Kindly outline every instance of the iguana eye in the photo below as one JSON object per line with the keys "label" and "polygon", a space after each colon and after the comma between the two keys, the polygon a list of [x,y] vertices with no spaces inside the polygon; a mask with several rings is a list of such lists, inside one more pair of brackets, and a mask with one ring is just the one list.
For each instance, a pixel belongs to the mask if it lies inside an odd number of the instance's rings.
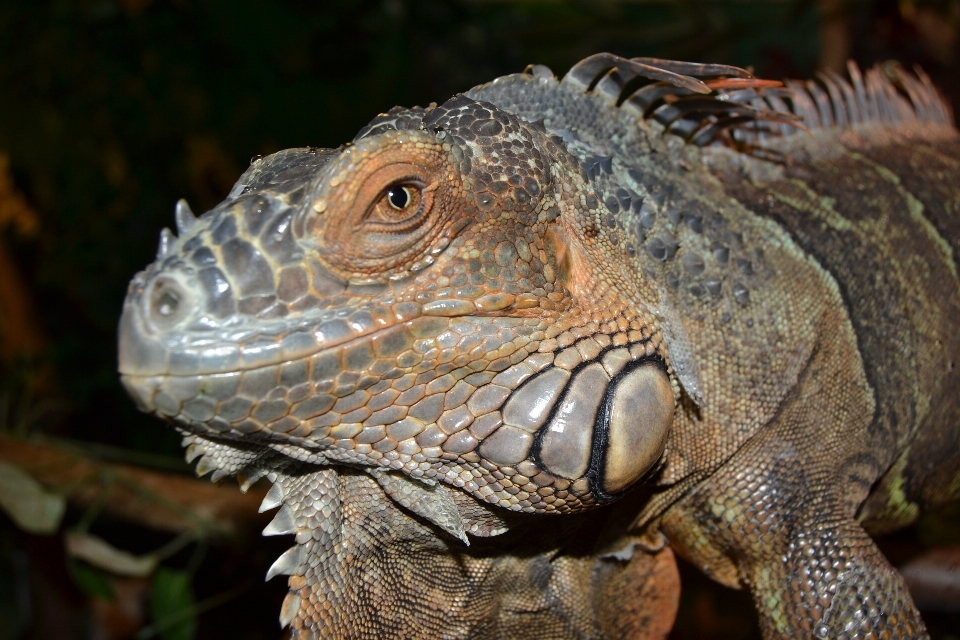
{"label": "iguana eye", "polygon": [[396,233],[407,231],[419,224],[429,208],[422,185],[410,182],[393,185],[385,189],[373,205],[365,221],[379,232]]}
{"label": "iguana eye", "polygon": [[450,193],[442,187],[444,178],[452,176],[446,165],[447,158],[442,149],[427,150],[409,145],[390,145],[383,142],[369,141],[352,149],[343,160],[343,167],[330,177],[330,184],[322,185],[317,197],[322,207],[309,209],[319,214],[313,220],[319,234],[318,248],[326,266],[335,272],[372,275],[406,268],[422,258],[448,219]]}

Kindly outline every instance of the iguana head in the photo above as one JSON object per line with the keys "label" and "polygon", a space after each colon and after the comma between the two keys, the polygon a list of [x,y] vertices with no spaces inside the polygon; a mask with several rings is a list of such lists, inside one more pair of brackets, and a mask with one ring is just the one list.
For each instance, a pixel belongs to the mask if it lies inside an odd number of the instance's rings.
{"label": "iguana head", "polygon": [[393,110],[373,121],[351,144],[337,150],[291,149],[254,162],[224,203],[197,219],[181,204],[178,209],[179,239],[165,230],[156,261],[132,280],[120,324],[120,368],[124,383],[141,408],[194,433],[223,441],[258,442],[303,460],[386,468],[445,481],[488,503],[526,512],[566,511],[600,503],[619,495],[653,468],[665,447],[678,392],[654,308],[656,289],[644,290],[644,275],[631,272],[634,251],[622,222],[598,196],[561,139],[490,104],[458,96],[436,109]]}

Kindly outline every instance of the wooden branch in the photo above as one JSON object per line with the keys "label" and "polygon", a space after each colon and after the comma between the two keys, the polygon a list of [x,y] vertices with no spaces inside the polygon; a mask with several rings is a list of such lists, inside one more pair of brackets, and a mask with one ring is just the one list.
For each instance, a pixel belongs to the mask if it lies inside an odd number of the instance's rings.
{"label": "wooden branch", "polygon": [[99,461],[79,451],[50,442],[29,441],[0,436],[0,460],[19,466],[51,490],[63,492],[73,506],[83,508],[101,504],[106,512],[150,528],[177,533],[189,531],[222,536],[245,536],[257,533],[268,523],[271,514],[259,514],[257,510],[266,492],[265,488],[254,486],[244,495],[232,481],[226,481],[225,486],[218,486],[204,479],[195,479],[172,473],[151,470],[127,464]]}

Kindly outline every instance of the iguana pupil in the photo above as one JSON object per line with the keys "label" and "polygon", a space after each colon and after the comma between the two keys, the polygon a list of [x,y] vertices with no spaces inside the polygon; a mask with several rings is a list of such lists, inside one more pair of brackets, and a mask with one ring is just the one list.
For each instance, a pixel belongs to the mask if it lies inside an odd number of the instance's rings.
{"label": "iguana pupil", "polygon": [[392,207],[397,210],[403,210],[409,203],[411,198],[407,187],[401,185],[392,187],[387,192],[388,199]]}

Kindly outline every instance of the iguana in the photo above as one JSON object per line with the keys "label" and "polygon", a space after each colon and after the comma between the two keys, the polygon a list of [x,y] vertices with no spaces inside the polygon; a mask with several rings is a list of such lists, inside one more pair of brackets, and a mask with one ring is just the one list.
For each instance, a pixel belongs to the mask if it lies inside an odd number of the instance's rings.
{"label": "iguana", "polygon": [[722,584],[751,590],[765,638],[916,638],[927,634],[901,578],[867,536],[910,523],[922,509],[960,495],[960,283],[960,141],[948,108],[921,70],[912,74],[893,64],[781,85],[734,67],[597,54],[577,63],[561,80],[542,65],[476,87],[443,103],[382,113],[340,149],[299,148],[255,159],[223,203],[197,219],[182,200],[175,210],[179,237],[164,229],[156,260],[130,284],[118,332],[121,380],[141,408],[177,425],[199,474],[238,475],[244,488],[265,475],[273,484],[262,509],[280,508],[265,535],[294,534],[297,542],[268,572],[291,576],[280,620],[298,637],[664,637],[676,611],[677,574],[666,544]]}

